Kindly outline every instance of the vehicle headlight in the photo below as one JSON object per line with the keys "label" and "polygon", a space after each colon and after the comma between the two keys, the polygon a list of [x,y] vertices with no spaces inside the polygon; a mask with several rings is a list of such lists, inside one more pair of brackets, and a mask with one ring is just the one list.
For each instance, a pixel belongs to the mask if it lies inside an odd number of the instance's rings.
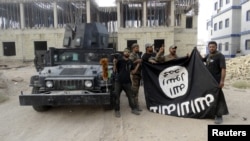
{"label": "vehicle headlight", "polygon": [[51,88],[53,87],[53,82],[51,81],[46,81],[46,87]]}
{"label": "vehicle headlight", "polygon": [[84,83],[85,87],[89,87],[88,88],[93,86],[93,82],[90,80],[86,80]]}

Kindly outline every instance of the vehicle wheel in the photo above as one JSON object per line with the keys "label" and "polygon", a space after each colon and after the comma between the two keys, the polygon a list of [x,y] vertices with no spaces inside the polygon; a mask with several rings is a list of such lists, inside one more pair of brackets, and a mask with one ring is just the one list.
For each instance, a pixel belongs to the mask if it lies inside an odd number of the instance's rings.
{"label": "vehicle wheel", "polygon": [[[32,105],[34,110],[38,112],[43,112],[48,110],[52,107],[51,106],[37,105]],[[37,87],[33,87],[32,90],[32,94],[38,94],[39,92],[39,88]]]}
{"label": "vehicle wheel", "polygon": [[47,111],[52,107],[48,106],[43,106],[33,105],[33,109],[38,112],[42,112]]}

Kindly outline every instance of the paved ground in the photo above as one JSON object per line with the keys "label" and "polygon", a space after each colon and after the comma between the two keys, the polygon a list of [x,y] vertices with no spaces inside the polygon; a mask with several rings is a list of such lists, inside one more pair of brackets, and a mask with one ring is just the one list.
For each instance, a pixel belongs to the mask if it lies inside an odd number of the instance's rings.
{"label": "paved ground", "polygon": [[[32,74],[35,73],[34,67],[29,65],[25,67],[15,68],[4,70],[0,70],[0,73],[4,74],[6,79],[8,79],[8,87],[7,94],[10,99],[0,104],[0,109],[1,113],[0,120],[0,141],[66,141],[148,141],[203,141],[207,140],[207,128],[209,124],[213,124],[214,121],[209,119],[192,119],[175,117],[157,114],[150,112],[146,109],[144,96],[143,93],[143,86],[140,90],[140,100],[143,110],[140,116],[138,116],[131,114],[125,94],[122,94],[121,99],[121,118],[115,118],[113,111],[109,111],[105,110],[101,107],[95,106],[66,106],[53,108],[49,111],[41,113],[35,111],[29,106],[19,106],[18,96],[21,91],[30,92],[30,88],[28,86],[29,79]],[[239,90],[226,86],[224,91],[228,106],[230,115],[224,117],[224,124],[250,124],[250,112],[249,108],[250,102],[250,90]],[[21,82],[12,82],[12,78],[20,77],[25,80]]]}

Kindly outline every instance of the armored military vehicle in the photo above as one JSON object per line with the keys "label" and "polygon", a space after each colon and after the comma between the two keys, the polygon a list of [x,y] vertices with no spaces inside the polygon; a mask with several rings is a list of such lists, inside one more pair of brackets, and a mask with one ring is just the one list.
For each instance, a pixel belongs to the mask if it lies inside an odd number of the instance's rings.
{"label": "armored military vehicle", "polygon": [[26,94],[22,92],[19,96],[20,105],[28,105],[33,106],[34,110],[41,112],[41,111],[45,111],[54,106],[65,105],[102,105],[106,107],[112,108],[114,101],[112,71],[112,58],[111,54],[114,53],[113,48],[108,48],[108,41],[109,35],[106,27],[99,23],[85,23],[80,25],[68,24],[66,27],[63,42],[63,47],[59,48],[51,47],[49,49],[43,56],[42,62],[35,62],[35,65],[39,64],[37,75],[32,76],[30,80],[30,85],[32,88],[31,94]]}

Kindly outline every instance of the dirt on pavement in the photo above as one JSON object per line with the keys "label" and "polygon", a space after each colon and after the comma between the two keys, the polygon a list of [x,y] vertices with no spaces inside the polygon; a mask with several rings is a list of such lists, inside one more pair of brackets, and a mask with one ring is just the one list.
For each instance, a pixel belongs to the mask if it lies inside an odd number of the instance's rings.
{"label": "dirt on pavement", "polygon": [[[18,98],[22,90],[25,93],[30,93],[31,89],[29,85],[30,76],[36,73],[34,66],[32,62],[21,63],[15,62],[5,63],[0,66],[0,95],[6,98],[5,100],[0,103],[0,109],[1,113],[0,120],[0,141],[84,141],[167,141],[203,141],[207,140],[207,133],[208,125],[214,124],[214,121],[210,119],[200,119],[184,118],[162,115],[151,112],[147,110],[144,96],[143,87],[140,88],[140,100],[143,110],[139,116],[132,114],[129,107],[127,99],[124,92],[121,97],[121,118],[115,118],[113,110],[104,110],[104,108],[99,106],[62,106],[53,108],[46,112],[35,112],[31,106],[20,106]],[[249,108],[250,102],[250,89],[237,89],[227,85],[223,89],[230,114],[224,117],[224,121],[223,124],[250,124],[250,112]]]}

